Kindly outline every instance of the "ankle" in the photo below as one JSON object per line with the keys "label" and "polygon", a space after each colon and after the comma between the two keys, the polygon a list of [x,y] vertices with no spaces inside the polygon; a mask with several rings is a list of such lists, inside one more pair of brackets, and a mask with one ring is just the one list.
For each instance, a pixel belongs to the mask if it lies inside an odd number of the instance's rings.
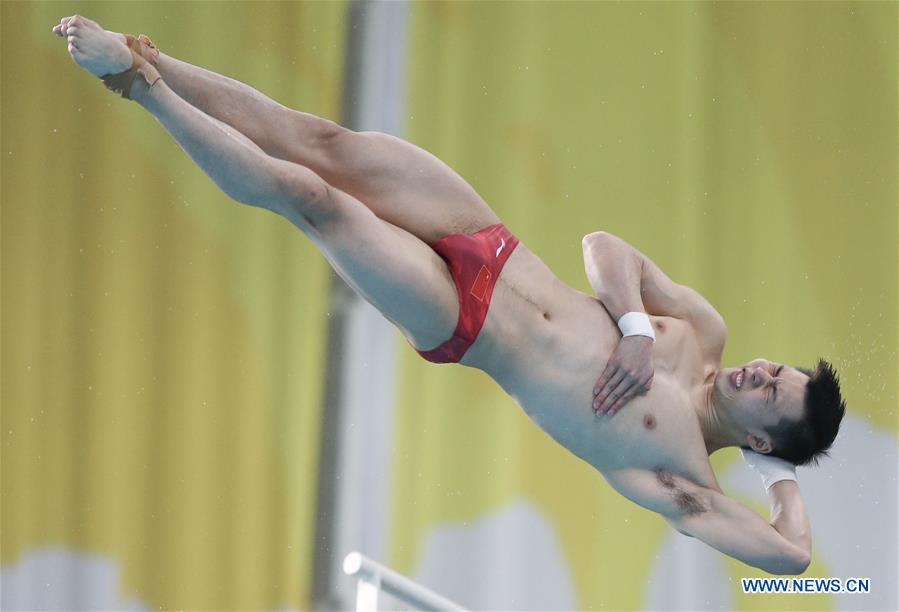
{"label": "ankle", "polygon": [[133,97],[132,100],[141,106],[156,117],[162,112],[165,104],[165,99],[171,90],[166,84],[164,80],[160,79],[151,86],[141,78],[137,77],[130,93]]}
{"label": "ankle", "polygon": [[129,98],[143,105],[144,101],[150,98],[152,93],[161,89],[160,85],[163,83],[161,76],[153,67],[148,64],[137,69],[137,74],[128,93]]}

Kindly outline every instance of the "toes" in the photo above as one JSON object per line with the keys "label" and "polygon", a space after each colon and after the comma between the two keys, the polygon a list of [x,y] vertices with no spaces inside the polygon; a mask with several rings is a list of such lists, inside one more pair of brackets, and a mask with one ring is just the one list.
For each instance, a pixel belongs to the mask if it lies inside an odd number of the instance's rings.
{"label": "toes", "polygon": [[77,16],[72,16],[64,18],[63,19],[60,24],[63,34],[66,34],[68,30],[77,24],[76,20]]}

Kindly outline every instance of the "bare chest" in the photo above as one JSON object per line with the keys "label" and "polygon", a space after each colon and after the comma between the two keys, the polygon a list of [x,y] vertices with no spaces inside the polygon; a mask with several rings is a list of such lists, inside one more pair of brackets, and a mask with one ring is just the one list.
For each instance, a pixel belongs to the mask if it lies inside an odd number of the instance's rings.
{"label": "bare chest", "polygon": [[655,374],[651,391],[633,400],[613,417],[596,417],[592,411],[592,389],[621,337],[610,316],[595,299],[560,284],[550,292],[528,291],[528,286],[498,288],[491,308],[495,323],[485,325],[488,350],[472,352],[470,365],[485,370],[515,398],[530,418],[557,442],[601,471],[632,467],[651,469],[662,467],[701,483],[712,484],[714,479],[694,407],[694,391],[715,367],[705,364],[689,322],[666,317],[651,317],[657,339],[653,349]]}
{"label": "bare chest", "polygon": [[676,339],[657,329],[656,353],[654,357],[655,373],[650,391],[636,397],[613,416],[595,416],[592,410],[592,387],[606,365],[601,358],[593,367],[583,366],[579,369],[553,368],[550,374],[537,381],[533,378],[521,386],[522,393],[515,395],[523,409],[533,421],[563,446],[602,472],[631,467],[652,470],[661,468],[711,486],[714,481],[695,407],[696,398],[694,392],[703,371],[700,357],[691,354],[690,342],[676,345]]}

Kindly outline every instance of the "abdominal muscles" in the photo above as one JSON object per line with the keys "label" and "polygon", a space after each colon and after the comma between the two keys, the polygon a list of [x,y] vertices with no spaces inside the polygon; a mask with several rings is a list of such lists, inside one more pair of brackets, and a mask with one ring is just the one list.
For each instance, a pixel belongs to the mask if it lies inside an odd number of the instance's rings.
{"label": "abdominal muscles", "polygon": [[665,364],[657,364],[652,387],[648,394],[636,397],[613,416],[595,416],[592,409],[592,389],[621,337],[614,321],[599,301],[562,283],[522,244],[513,253],[496,284],[488,316],[480,335],[463,359],[464,364],[481,369],[493,378],[517,401],[532,420],[561,445],[600,470],[624,466],[653,468],[683,453],[676,446],[677,430],[692,421],[688,399],[672,373],[666,371]]}

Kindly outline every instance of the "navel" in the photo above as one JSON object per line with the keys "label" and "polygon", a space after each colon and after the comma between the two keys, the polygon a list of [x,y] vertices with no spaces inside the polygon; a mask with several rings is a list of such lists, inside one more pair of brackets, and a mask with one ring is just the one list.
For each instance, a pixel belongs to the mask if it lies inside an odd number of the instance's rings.
{"label": "navel", "polygon": [[665,325],[664,323],[660,321],[656,321],[655,324],[656,329],[660,332],[663,332],[665,329]]}
{"label": "navel", "polygon": [[551,318],[549,313],[544,311],[543,314],[543,318],[546,320],[550,320],[550,318]]}
{"label": "navel", "polygon": [[643,419],[643,424],[646,429],[651,430],[655,428],[656,424],[656,420],[652,414],[646,414]]}

